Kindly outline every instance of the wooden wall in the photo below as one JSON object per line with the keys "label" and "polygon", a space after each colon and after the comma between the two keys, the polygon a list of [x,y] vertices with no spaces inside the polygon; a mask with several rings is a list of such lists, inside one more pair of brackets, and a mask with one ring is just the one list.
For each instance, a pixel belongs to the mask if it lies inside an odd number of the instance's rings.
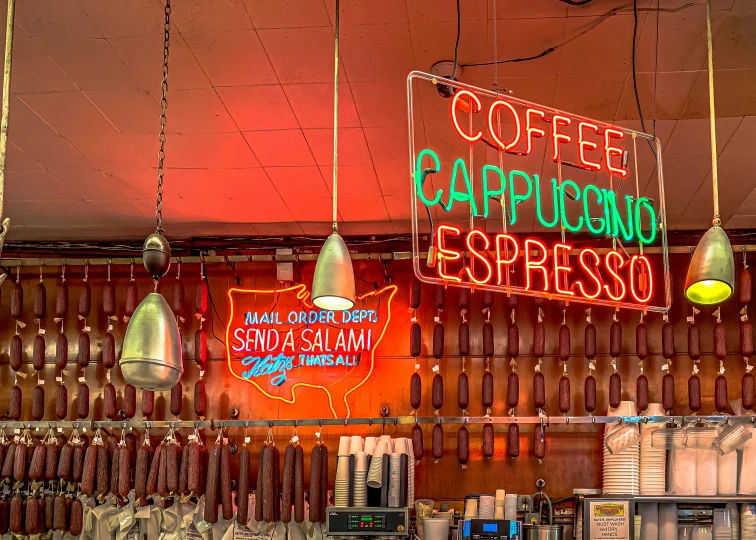
{"label": "wooden wall", "polygon": [[[499,487],[511,492],[528,493],[535,491],[535,479],[546,478],[548,493],[557,496],[570,494],[575,487],[600,487],[601,453],[599,427],[555,426],[547,431],[547,455],[541,464],[532,455],[532,429],[521,425],[521,456],[514,460],[505,457],[505,426],[497,427],[495,458],[485,461],[481,459],[479,430],[471,427],[471,461],[465,470],[456,461],[456,432],[459,426],[445,426],[445,456],[435,464],[427,452],[417,470],[416,496],[458,501],[468,492],[490,492]],[[235,284],[235,272],[246,288],[274,287],[275,273],[272,264],[209,265],[208,271],[214,305],[204,327],[208,329],[209,362],[205,378],[208,389],[208,417],[224,420],[232,407],[240,409],[240,418],[261,419],[319,417],[330,415],[321,392],[304,390],[294,406],[265,399],[253,386],[229,376],[223,344],[211,335],[223,339],[228,309],[226,291]],[[408,355],[410,318],[408,299],[411,268],[407,261],[389,262],[385,270],[399,288],[388,333],[377,352],[375,373],[350,402],[353,417],[379,416],[381,406],[388,406],[392,416],[410,414],[408,385],[415,363]],[[674,298],[670,319],[675,323],[677,357],[672,366],[676,389],[676,413],[687,414],[686,386],[693,365],[685,353],[689,308],[681,293],[688,256],[672,258]],[[104,267],[90,267],[89,279],[93,292],[93,306],[90,318],[92,364],[85,370],[92,397],[90,419],[102,419],[100,389],[105,383],[105,371],[101,364],[101,335],[108,329],[101,305],[101,291],[105,278]],[[445,402],[441,415],[458,416],[455,384],[463,362],[457,354],[458,289],[449,288],[441,320],[446,328],[446,356],[438,363],[445,382]],[[200,274],[199,265],[184,265],[180,273],[186,289],[186,321],[182,324],[185,358],[183,419],[193,419],[192,391],[199,372],[194,362],[193,335],[198,326],[192,299]],[[521,392],[517,415],[533,416],[531,381],[536,361],[532,356],[532,328],[537,315],[531,299],[522,298],[517,313],[521,353],[517,361]],[[572,383],[572,414],[584,414],[582,389],[588,366],[582,355],[586,305],[574,304],[567,308],[567,321],[572,333],[572,354],[567,370]],[[497,296],[492,312],[497,352],[490,366],[495,378],[494,415],[506,415],[506,379],[510,370],[509,359],[504,357],[508,316],[505,297]],[[75,315],[84,267],[69,267],[65,273],[70,295],[70,311],[63,325],[69,341],[68,390],[70,419],[74,419],[76,378],[82,374],[76,366],[77,338],[83,324]],[[19,382],[24,391],[24,413],[29,419],[29,398],[37,379],[30,362],[32,343],[38,328],[31,315],[34,289],[39,279],[39,268],[23,268],[20,275],[25,294],[24,329],[20,330],[29,364],[22,369],[29,377]],[[52,321],[56,285],[60,276],[60,268],[44,268],[48,313],[46,321],[47,365],[41,375],[46,384],[47,419],[54,420],[55,336],[60,327]],[[483,415],[479,386],[485,366],[481,355],[481,294],[473,294],[469,318],[473,356],[465,362],[471,389],[469,415]],[[542,369],[546,376],[548,412],[558,414],[556,384],[562,372],[557,355],[556,337],[563,315],[554,301],[546,305],[547,340]],[[432,286],[423,285],[422,307],[416,312],[423,329],[423,353],[419,361],[424,386],[420,416],[433,416],[429,395],[434,360],[430,355],[434,311]],[[738,397],[745,364],[739,354],[739,307],[734,299],[721,309],[727,330],[728,357],[725,363],[731,399]],[[0,385],[0,411],[6,410],[14,375],[8,364],[9,341],[15,330],[15,321],[9,316],[10,279],[1,288],[0,313]],[[618,314],[623,326],[623,355],[618,364],[623,383],[623,399],[633,399],[639,367],[634,351],[639,312],[623,311]],[[720,365],[712,355],[713,316],[702,312],[697,319],[701,327],[702,355],[700,366],[705,415],[713,411],[713,382]],[[594,307],[592,315],[598,334],[597,380],[599,385],[598,413],[606,410],[606,389],[611,371],[608,354],[608,339],[613,310]],[[659,401],[663,362],[660,343],[662,316],[650,313],[645,319],[649,329],[649,356],[644,365],[650,384],[651,401]],[[360,428],[323,428],[323,435],[334,450],[341,434],[409,434],[409,427],[373,425]],[[355,262],[358,292],[371,291],[373,282],[384,285],[384,266],[378,262]],[[119,352],[126,325],[122,320],[125,287],[129,277],[129,267],[112,268],[112,278],[117,284],[118,320],[113,331]],[[135,270],[142,297],[153,288],[151,280],[140,266]],[[169,418],[166,394],[157,398],[154,419]],[[314,264],[296,264],[295,275],[310,284]],[[175,266],[159,287],[169,300],[176,274]],[[313,446],[315,428],[298,429],[305,448]],[[292,434],[292,429],[276,429],[273,436],[283,446]],[[249,429],[255,448],[266,434],[264,429]],[[116,366],[111,376],[121,396],[122,379]],[[430,426],[425,426],[426,448],[430,449]],[[241,432],[231,432],[231,438],[241,440]]]}

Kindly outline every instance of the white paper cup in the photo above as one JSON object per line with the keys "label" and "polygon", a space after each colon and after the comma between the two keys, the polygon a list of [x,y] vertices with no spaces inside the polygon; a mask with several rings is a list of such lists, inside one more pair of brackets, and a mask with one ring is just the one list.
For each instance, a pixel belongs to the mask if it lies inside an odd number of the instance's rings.
{"label": "white paper cup", "polygon": [[339,456],[337,463],[336,476],[336,480],[349,481],[349,456]]}
{"label": "white paper cup", "polygon": [[350,440],[351,440],[349,436],[341,436],[339,440],[338,455],[339,456],[349,455]]}
{"label": "white paper cup", "polygon": [[497,489],[495,495],[495,499],[498,503],[498,501],[502,501],[502,503],[505,499],[506,493],[504,489]]}
{"label": "white paper cup", "polygon": [[360,451],[355,454],[355,472],[367,472],[367,455],[364,451]]}
{"label": "white paper cup", "polygon": [[444,517],[445,518],[427,518],[423,520],[423,532],[424,540],[448,540],[450,527],[448,518]]}
{"label": "white paper cup", "polygon": [[465,502],[465,507],[464,518],[476,518],[478,514],[478,503],[477,499],[467,499]]}
{"label": "white paper cup", "polygon": [[381,435],[379,439],[380,441],[384,441],[388,445],[389,451],[388,449],[389,452],[393,451],[393,446],[392,439],[390,435]]}
{"label": "white paper cup", "polygon": [[364,451],[369,455],[373,455],[377,442],[377,437],[371,436],[365,438]]}
{"label": "white paper cup", "polygon": [[385,453],[390,452],[390,449],[387,442],[382,440],[379,440],[373,453],[373,460],[374,462],[377,458],[381,458]]}
{"label": "white paper cup", "polygon": [[352,455],[356,454],[358,452],[363,450],[363,442],[361,436],[352,436],[350,439],[349,450],[349,454]]}
{"label": "white paper cup", "polygon": [[408,454],[407,438],[402,437],[402,438],[393,439],[394,452],[402,454]]}
{"label": "white paper cup", "polygon": [[501,520],[505,519],[504,507],[497,506],[495,509],[494,514],[494,519]]}

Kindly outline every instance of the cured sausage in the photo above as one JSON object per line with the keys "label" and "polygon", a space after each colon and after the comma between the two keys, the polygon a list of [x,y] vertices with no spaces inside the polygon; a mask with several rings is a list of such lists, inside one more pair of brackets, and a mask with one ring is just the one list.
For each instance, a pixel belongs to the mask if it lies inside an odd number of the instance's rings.
{"label": "cured sausage", "polygon": [[110,458],[108,450],[104,445],[97,445],[96,482],[97,491],[102,495],[109,493],[110,489]]}
{"label": "cured sausage", "polygon": [[492,291],[488,290],[484,290],[482,298],[483,309],[489,309],[493,306],[494,300],[494,295]]}
{"label": "cured sausage", "polygon": [[536,410],[543,409],[545,406],[546,401],[545,390],[545,379],[543,373],[539,371],[540,372],[536,372],[533,378],[533,396],[534,406]]}
{"label": "cured sausage", "polygon": [[675,400],[674,395],[674,378],[672,374],[668,373],[664,375],[662,382],[662,403],[664,411],[671,411],[674,407]]}
{"label": "cured sausage", "polygon": [[44,319],[46,315],[46,289],[44,283],[40,281],[37,284],[35,288],[34,304],[33,307],[34,318],[40,320]]}
{"label": "cured sausage", "polygon": [[412,279],[410,286],[410,294],[409,307],[416,310],[420,307],[421,297],[421,283],[416,279]]}
{"label": "cured sausage", "polygon": [[82,289],[80,293],[78,307],[78,312],[79,316],[83,317],[87,317],[89,315],[91,308],[91,287],[87,281],[84,281],[83,284]]}
{"label": "cured sausage", "polygon": [[540,460],[545,457],[546,449],[546,442],[545,429],[542,424],[535,424],[534,433],[534,454],[536,458]]}
{"label": "cured sausage", "polygon": [[469,327],[467,323],[461,323],[459,327],[458,334],[458,352],[460,356],[465,357],[470,355],[470,346]]}
{"label": "cured sausage", "polygon": [[463,465],[467,464],[469,460],[469,433],[466,427],[464,425],[459,428],[457,436],[457,455],[459,463]]}
{"label": "cured sausage", "polygon": [[469,382],[467,374],[465,372],[461,372],[458,376],[457,388],[458,404],[459,408],[463,410],[467,409],[469,405]]}
{"label": "cured sausage", "polygon": [[688,400],[689,408],[692,412],[696,412],[700,411],[702,405],[701,400],[701,389],[700,378],[696,375],[692,375],[688,380]]}
{"label": "cured sausage", "polygon": [[432,432],[432,452],[433,458],[437,460],[443,458],[443,429],[442,424],[438,423],[433,426]]}
{"label": "cured sausage", "polygon": [[67,315],[68,309],[68,289],[67,284],[63,281],[59,281],[56,290],[55,317],[61,319]]}
{"label": "cured sausage", "polygon": [[750,271],[747,267],[741,269],[739,276],[739,301],[741,305],[746,305],[750,303],[751,297],[752,281]]}
{"label": "cured sausage", "polygon": [[57,472],[60,450],[63,445],[60,445],[58,441],[54,443],[48,443],[46,446],[45,471],[45,480],[57,480]]}
{"label": "cured sausage", "polygon": [[22,534],[24,531],[24,502],[21,494],[17,492],[11,499],[10,508],[10,531],[17,534]]}
{"label": "cured sausage", "polygon": [[136,413],[136,389],[132,384],[128,384],[124,386],[123,395],[123,414],[126,419],[130,419],[134,417]]}
{"label": "cured sausage", "polygon": [[8,411],[8,418],[12,420],[18,421],[21,417],[22,397],[22,393],[21,389],[18,385],[14,385],[10,391],[10,397]]}
{"label": "cured sausage", "polygon": [[[188,475],[190,451],[189,446],[192,444],[190,443],[182,448],[179,475],[179,484],[178,493],[184,495],[189,494],[188,483]],[[240,468],[242,463],[240,459]]]}
{"label": "cured sausage", "polygon": [[410,334],[410,356],[416,358],[420,356],[421,352],[421,328],[419,323],[416,322],[411,325]]}
{"label": "cured sausage", "polygon": [[304,520],[304,451],[300,444],[295,447],[295,460],[294,483],[294,521],[301,524]]}
{"label": "cured sausage", "polygon": [[191,493],[198,494],[202,492],[204,487],[204,446],[195,441],[186,446],[189,453],[189,457],[187,477],[187,488]]}
{"label": "cured sausage", "polygon": [[489,423],[485,423],[483,427],[482,446],[482,453],[485,458],[489,458],[493,457],[494,453],[494,429],[493,424]]}
{"label": "cured sausage", "polygon": [[85,368],[89,365],[90,361],[90,338],[88,334],[84,332],[79,335],[78,344],[77,362],[80,368]]}
{"label": "cured sausage", "polygon": [[2,470],[1,474],[3,478],[10,479],[13,475],[13,470],[15,462],[15,452],[17,447],[16,443],[13,442],[8,446],[3,463]]}
{"label": "cured sausage", "polygon": [[111,281],[107,281],[103,288],[103,297],[102,299],[103,311],[107,318],[108,317],[114,316],[116,312],[116,308],[115,287]]}
{"label": "cured sausage", "polygon": [[179,380],[171,390],[170,397],[170,413],[176,417],[180,416],[182,411],[183,395],[183,388],[182,384]]}
{"label": "cured sausage", "polygon": [[40,371],[44,369],[45,363],[45,353],[46,345],[44,336],[40,334],[37,334],[34,339],[33,344],[33,353],[32,357],[33,361],[33,367],[36,371]]}
{"label": "cured sausage", "polygon": [[510,358],[517,358],[519,354],[519,329],[516,323],[513,323],[508,326],[507,353]]}
{"label": "cured sausage", "polygon": [[[281,494],[281,522],[290,524],[292,515],[294,470],[295,448],[293,444],[289,443],[285,449],[284,454],[283,482]],[[243,457],[240,455],[240,486],[244,477],[241,471],[244,461]],[[239,492],[241,498],[241,486]],[[246,524],[246,520],[240,523]],[[242,451],[243,453],[246,449],[245,447]]]}
{"label": "cured sausage", "polygon": [[439,410],[443,405],[444,398],[443,391],[443,378],[438,372],[434,377],[432,383],[432,405],[434,409]]}
{"label": "cured sausage", "polygon": [[[321,494],[321,483],[322,479],[321,475],[322,459],[321,445],[316,444],[312,450],[311,459],[310,492],[309,518],[312,523],[318,522],[320,516]],[[263,520],[267,522],[271,521],[273,517],[272,502],[268,497],[272,497],[272,475],[266,472],[267,467],[272,468],[272,460],[268,460],[268,451],[265,456],[267,465],[263,470]]]}
{"label": "cured sausage", "polygon": [[103,389],[103,412],[104,416],[112,420],[118,416],[118,411],[116,399],[116,391],[114,385],[111,383],[107,383]]}
{"label": "cured sausage", "polygon": [[493,326],[490,322],[486,322],[488,323],[484,323],[482,331],[483,341],[483,357],[489,358],[493,356],[495,351],[494,347]]}
{"label": "cured sausage", "polygon": [[135,492],[135,496],[136,500],[140,500],[146,497],[147,493],[146,490],[148,477],[148,473],[152,456],[152,448],[147,444],[142,444],[137,451],[134,480]]}
{"label": "cured sausage", "polygon": [[97,471],[98,449],[96,445],[91,445],[86,450],[84,457],[84,461],[80,486],[82,493],[86,495],[91,495],[94,493],[95,485],[95,479]]}
{"label": "cured sausage", "polygon": [[[233,508],[231,482],[230,459],[231,459],[229,446],[226,444],[221,445],[220,472],[220,488],[222,515],[224,520],[231,520],[233,517]],[[274,497],[277,506],[279,503],[279,497]],[[274,490],[277,483],[278,482],[274,482]]]}
{"label": "cured sausage", "polygon": [[81,500],[77,498],[72,501],[70,512],[70,516],[69,533],[75,537],[81,534],[83,526],[83,505]]}
{"label": "cured sausage", "polygon": [[105,368],[110,369],[115,366],[115,340],[113,336],[110,332],[106,332],[102,338],[102,363]]}
{"label": "cured sausage", "polygon": [[[264,494],[263,485],[265,459],[268,447],[265,442],[261,447],[259,456],[256,489],[256,500],[254,513],[255,521],[262,522],[263,520]],[[315,447],[313,450],[311,457],[311,468],[313,463],[312,459],[315,458]],[[318,461],[320,458],[320,452],[318,449]]]}
{"label": "cured sausage", "polygon": [[118,481],[117,486],[117,493],[124,499],[128,497],[130,490],[130,471],[131,473],[129,450],[125,445],[119,447],[116,454],[118,457],[118,468],[117,477]]}
{"label": "cured sausage", "polygon": [[[74,482],[81,482],[83,477],[87,446],[82,445],[78,445],[73,448],[73,453],[71,471],[71,477]],[[95,462],[96,464],[96,457]]]}
{"label": "cured sausage", "polygon": [[492,372],[487,371],[483,374],[482,381],[482,403],[485,408],[489,408],[493,407],[494,401],[494,378]]}
{"label": "cured sausage", "polygon": [[517,423],[510,423],[508,427],[507,442],[507,455],[511,458],[515,458],[519,456],[520,452],[519,427]]}
{"label": "cured sausage", "polygon": [[584,349],[585,357],[589,360],[595,359],[596,353],[596,330],[595,326],[591,322],[585,326],[584,341]]}
{"label": "cured sausage", "polygon": [[537,358],[541,358],[545,353],[545,327],[543,322],[537,322],[534,327],[533,346],[533,355]]}
{"label": "cured sausage", "polygon": [[609,387],[609,403],[611,408],[616,408],[620,406],[621,400],[621,378],[619,373],[615,372],[610,376]]}
{"label": "cured sausage", "polygon": [[559,356],[561,361],[565,361],[569,360],[570,356],[571,343],[570,342],[570,332],[569,328],[566,324],[562,324],[559,330],[558,342],[559,348]]}
{"label": "cured sausage", "polygon": [[120,453],[118,447],[117,447],[109,452],[110,462],[109,491],[117,496],[118,496],[119,492],[118,476],[120,471]]}
{"label": "cured sausage", "polygon": [[13,371],[19,371],[23,364],[23,345],[21,337],[17,334],[11,338],[10,350],[9,355],[9,363]]}
{"label": "cured sausage", "polygon": [[723,413],[728,411],[729,407],[727,380],[723,375],[719,375],[715,381],[715,406],[718,412]]}
{"label": "cured sausage", "polygon": [[207,402],[206,387],[204,380],[199,380],[195,383],[194,392],[194,410],[195,414],[199,417],[206,417]]}
{"label": "cured sausage", "polygon": [[649,400],[649,389],[648,380],[645,375],[641,374],[636,381],[636,404],[638,412],[644,411],[648,408]]}
{"label": "cured sausage", "polygon": [[10,308],[10,312],[12,317],[17,320],[21,318],[23,314],[23,290],[21,285],[19,282],[15,282],[12,289],[11,293]]}
{"label": "cured sausage", "polygon": [[56,368],[60,370],[65,369],[67,365],[68,359],[68,343],[66,335],[63,333],[58,333],[56,340]]}
{"label": "cured sausage", "polygon": [[433,357],[436,359],[441,359],[444,354],[444,326],[438,322],[434,327],[433,334]]}
{"label": "cured sausage", "polygon": [[[248,520],[249,479],[250,473],[250,458],[249,451],[246,446],[241,449],[239,457],[239,477],[236,502],[237,508],[237,522],[241,525],[246,525]],[[294,449],[292,445],[290,469],[291,467],[291,471],[289,479],[290,485],[288,489],[289,496],[288,507],[286,496],[284,494],[283,516],[283,522],[287,523],[291,521],[291,510],[293,490]],[[284,474],[284,487],[287,482],[287,470],[285,465]],[[286,486],[283,493],[287,493]]]}
{"label": "cured sausage", "polygon": [[467,287],[463,287],[459,289],[459,297],[458,308],[465,311],[469,309],[470,289],[466,288]]}
{"label": "cured sausage", "polygon": [[[146,492],[147,496],[154,495],[158,490],[159,471],[161,456],[165,448],[165,445],[161,443],[155,450],[150,461],[150,465],[146,483]],[[217,468],[216,470],[216,481],[217,479]],[[208,478],[208,482],[210,482],[211,478]],[[217,487],[217,482],[214,486]]]}
{"label": "cured sausage", "polygon": [[725,332],[724,324],[720,322],[715,325],[714,330],[714,351],[716,359],[722,360],[726,357],[727,353],[726,349]]}
{"label": "cured sausage", "polygon": [[43,478],[45,472],[46,460],[46,455],[47,449],[45,444],[39,444],[34,447],[28,470],[29,478],[34,481],[37,481]]}
{"label": "cured sausage", "polygon": [[126,290],[126,296],[124,308],[125,317],[130,318],[133,314],[138,304],[138,287],[135,281],[131,280],[128,284]]}
{"label": "cured sausage", "polygon": [[39,517],[38,513],[39,509],[37,498],[34,496],[29,496],[25,502],[25,529],[28,533],[33,534],[37,533]]}
{"label": "cured sausage", "polygon": [[674,335],[674,327],[671,322],[666,322],[662,327],[662,354],[665,359],[671,359],[675,356]]}
{"label": "cured sausage", "polygon": [[31,413],[32,419],[38,421],[44,419],[45,407],[45,396],[44,387],[40,385],[36,385],[32,391],[32,396]]}
{"label": "cured sausage", "polygon": [[414,458],[418,461],[422,460],[424,453],[424,447],[423,432],[421,426],[418,424],[414,424],[412,428],[411,437],[412,435],[412,443]]}
{"label": "cured sausage", "polygon": [[61,448],[59,455],[56,474],[58,479],[68,481],[72,478],[71,476],[73,456],[74,447],[69,443]]}
{"label": "cured sausage", "polygon": [[[321,501],[319,523],[326,523],[326,510],[328,503],[328,449],[324,443],[321,450],[322,451],[321,470]],[[275,453],[274,470],[274,485],[276,520],[280,520],[280,514],[279,510],[280,506],[278,490],[279,483],[278,460],[278,452],[277,449]]]}
{"label": "cured sausage", "polygon": [[614,321],[610,328],[610,356],[613,358],[617,358],[621,355],[622,345],[622,327],[620,321]]}
{"label": "cured sausage", "polygon": [[435,310],[443,310],[445,307],[445,301],[446,293],[444,285],[437,285],[435,288]]}
{"label": "cured sausage", "polygon": [[[182,452],[182,447],[178,444],[169,444],[166,459],[166,485],[169,493],[179,493],[180,473],[180,467]],[[223,446],[228,449],[228,445]]]}
{"label": "cured sausage", "polygon": [[637,325],[636,330],[636,355],[640,360],[644,360],[648,355],[647,332],[647,328],[645,324],[641,322]]}
{"label": "cured sausage", "polygon": [[40,532],[49,531],[53,530],[53,523],[54,501],[54,495],[48,492],[44,497],[44,526]]}
{"label": "cured sausage", "polygon": [[150,417],[154,411],[154,390],[142,390],[141,414],[146,418]]}
{"label": "cured sausage", "polygon": [[742,378],[741,392],[742,396],[742,405],[745,410],[752,410],[756,404],[756,386],[754,380],[754,376],[750,373],[745,373]]}
{"label": "cured sausage", "polygon": [[691,324],[688,328],[688,355],[690,359],[695,360],[699,360],[701,355],[700,344],[700,332],[699,327],[695,324]]}
{"label": "cured sausage", "polygon": [[507,407],[512,408],[517,407],[519,399],[519,375],[515,372],[511,372],[508,376],[507,385]]}
{"label": "cured sausage", "polygon": [[53,506],[53,530],[60,531],[64,531],[66,528],[66,499],[64,495],[60,494],[55,496]]}
{"label": "cured sausage", "polygon": [[182,282],[177,278],[173,283],[173,290],[172,305],[174,314],[179,316],[183,314],[185,297],[184,290],[184,286]]}
{"label": "cured sausage", "polygon": [[419,409],[421,402],[421,379],[420,375],[415,371],[410,378],[410,404],[413,410]]}
{"label": "cured sausage", "polygon": [[28,453],[28,448],[25,446],[17,446],[14,454],[13,469],[13,478],[18,482],[24,480],[26,473],[26,469]]}
{"label": "cured sausage", "polygon": [[740,322],[740,343],[741,355],[745,357],[751,356],[753,353],[753,331],[751,322],[748,319]]}
{"label": "cured sausage", "polygon": [[167,464],[168,456],[172,451],[169,444],[165,443],[161,443],[162,448],[160,454],[157,467],[157,493],[162,497],[168,497],[167,476]]}
{"label": "cured sausage", "polygon": [[194,340],[195,362],[201,367],[205,367],[207,360],[207,340],[206,333],[204,329],[200,328],[195,333]]}
{"label": "cured sausage", "polygon": [[559,397],[559,409],[562,414],[567,413],[570,409],[571,402],[570,389],[570,382],[569,378],[565,375],[560,378],[558,389]]}

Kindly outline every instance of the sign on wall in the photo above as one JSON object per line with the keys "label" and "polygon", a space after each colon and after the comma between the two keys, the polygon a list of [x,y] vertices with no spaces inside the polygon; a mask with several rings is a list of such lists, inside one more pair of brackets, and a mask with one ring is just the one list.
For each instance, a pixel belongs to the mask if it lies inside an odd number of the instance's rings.
{"label": "sign on wall", "polygon": [[[408,78],[413,250],[415,276],[427,282],[652,311],[667,311],[671,302],[660,141],[651,135],[521,100],[505,93],[491,91],[413,71]],[[420,255],[420,228],[430,231],[429,256]],[[655,256],[643,252],[651,246],[657,248]]]}
{"label": "sign on wall", "polygon": [[[369,379],[375,367],[375,352],[383,339],[391,317],[391,304],[397,289],[394,285],[359,296],[353,309],[344,311],[321,310],[310,303],[310,294],[305,285],[301,284],[282,289],[264,290],[231,288],[228,292],[230,304],[229,319],[226,331],[226,350],[228,367],[234,377],[251,384],[265,397],[294,406],[300,393],[309,389],[320,393],[323,407],[336,417],[350,417],[350,402],[357,398],[355,393]],[[316,417],[324,415],[320,410],[312,410],[310,416]]]}

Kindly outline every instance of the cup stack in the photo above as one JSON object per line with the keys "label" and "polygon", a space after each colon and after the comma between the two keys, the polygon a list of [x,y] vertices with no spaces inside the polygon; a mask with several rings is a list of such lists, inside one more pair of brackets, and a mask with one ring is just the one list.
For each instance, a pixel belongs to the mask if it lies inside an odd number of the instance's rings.
{"label": "cup stack", "polygon": [[377,441],[377,437],[371,436],[365,438],[364,447],[364,451],[369,455],[373,455],[376,447]]}
{"label": "cup stack", "polygon": [[733,537],[732,523],[730,517],[730,512],[726,509],[714,509],[713,518],[712,536],[713,540],[731,540]]}
{"label": "cup stack", "polygon": [[738,474],[738,451],[732,451],[727,454],[717,456],[717,491],[718,495],[733,495],[737,494]]}
{"label": "cup stack", "polygon": [[466,499],[465,504],[465,510],[464,515],[465,519],[473,519],[478,517],[478,503],[477,499],[469,498],[471,499]]}
{"label": "cup stack", "polygon": [[513,494],[507,493],[505,497],[504,513],[505,515],[504,519],[512,521],[517,521],[517,494]]}
{"label": "cup stack", "polygon": [[352,488],[353,490],[353,505],[357,507],[362,507],[367,506],[367,454],[363,451],[355,453],[355,465],[354,480]]}
{"label": "cup stack", "polygon": [[740,521],[740,538],[744,540],[751,540],[756,538],[756,507],[748,503],[744,504],[741,504]]}
{"label": "cup stack", "polygon": [[393,440],[393,452],[400,454],[408,454],[408,438],[397,438]]}
{"label": "cup stack", "polygon": [[388,507],[393,508],[398,508],[400,504],[400,468],[401,470],[400,464],[401,454],[395,452],[390,454],[390,468],[389,475],[388,498]]}
{"label": "cup stack", "polygon": [[361,436],[353,436],[350,438],[349,451],[349,455],[356,455],[357,452],[363,451],[363,441]]}
{"label": "cup stack", "polygon": [[676,504],[672,503],[664,503],[659,505],[659,540],[676,540],[678,535],[678,509]]}
{"label": "cup stack", "polygon": [[349,455],[340,455],[337,459],[337,464],[334,495],[334,505],[337,507],[348,507],[349,505],[350,482],[349,477]]}
{"label": "cup stack", "polygon": [[372,488],[382,488],[383,455],[388,452],[388,444],[383,440],[378,440],[369,468],[367,478],[367,485]]}
{"label": "cup stack", "polygon": [[407,491],[407,506],[411,508],[414,504],[415,488],[415,466],[414,451],[411,438],[407,440],[408,458],[408,468]]}
{"label": "cup stack", "polygon": [[505,502],[506,498],[505,490],[501,489],[496,490],[495,500],[494,519],[505,519]]}
{"label": "cup stack", "polygon": [[696,453],[696,495],[703,496],[716,496],[718,484],[717,477],[718,467],[716,450],[711,449],[698,448],[694,450]]}
{"label": "cup stack", "polygon": [[[615,495],[619,494],[634,495],[640,495],[640,444],[636,442],[620,452],[612,453],[604,444],[603,475],[603,493]],[[608,416],[637,416],[637,409],[633,401],[622,401],[617,409],[609,409]],[[605,441],[616,428],[616,424],[607,424]]]}
{"label": "cup stack", "polygon": [[351,437],[347,436],[341,436],[339,440],[338,452],[337,456],[345,456],[349,455],[349,450],[351,442]]}
{"label": "cup stack", "polygon": [[481,495],[479,501],[479,505],[478,512],[479,518],[484,519],[493,519],[494,515],[495,501],[495,497],[486,495]]}
{"label": "cup stack", "polygon": [[[656,448],[652,447],[653,432],[664,425],[661,423],[649,423],[647,424],[641,424],[641,432],[642,436],[640,454],[640,491],[641,495],[665,495],[666,448]],[[658,403],[650,403],[645,413],[645,416],[659,416],[664,415],[662,404]]]}
{"label": "cup stack", "polygon": [[740,539],[740,515],[737,503],[727,503],[726,508],[730,514],[730,518],[732,526],[733,531],[732,536],[733,539]]}
{"label": "cup stack", "polygon": [[638,513],[641,518],[641,538],[644,540],[659,540],[659,505],[656,503],[638,503]]}

